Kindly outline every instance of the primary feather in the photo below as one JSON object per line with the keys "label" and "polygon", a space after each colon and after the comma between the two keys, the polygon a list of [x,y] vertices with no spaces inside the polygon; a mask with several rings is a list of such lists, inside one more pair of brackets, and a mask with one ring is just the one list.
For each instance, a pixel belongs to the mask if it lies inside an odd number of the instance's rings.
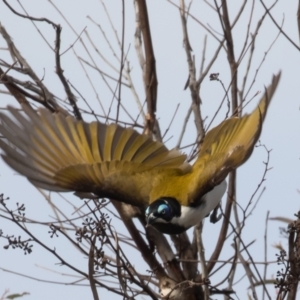
{"label": "primary feather", "polygon": [[[168,176],[161,176],[156,178],[156,188],[151,190],[151,203],[162,196],[173,198],[178,200],[181,205],[190,206],[196,206],[200,204],[205,194],[224,181],[229,172],[235,169],[241,165],[249,158],[260,135],[267,109],[277,87],[281,73],[273,77],[271,84],[266,90],[257,107],[251,114],[246,114],[242,117],[232,117],[226,120],[208,132],[204,139],[197,159],[192,167],[191,171],[185,174],[177,174],[174,172],[170,175],[173,181],[169,181]],[[172,170],[167,171],[172,173]]]}
{"label": "primary feather", "polygon": [[152,188],[152,179],[156,169],[162,170],[169,169],[188,169],[189,165],[185,163],[186,156],[175,150],[170,151],[161,143],[152,141],[148,136],[140,134],[130,128],[124,128],[115,124],[105,125],[98,122],[88,123],[76,120],[70,116],[65,117],[60,114],[53,114],[45,109],[39,109],[38,113],[34,111],[27,105],[22,105],[23,111],[8,107],[13,119],[2,113],[0,115],[1,120],[0,131],[5,138],[0,140],[0,146],[4,152],[2,156],[6,163],[18,172],[26,177],[37,187],[53,191],[66,191],[91,192],[104,197],[112,197],[130,204],[145,206],[149,203],[149,195]]}

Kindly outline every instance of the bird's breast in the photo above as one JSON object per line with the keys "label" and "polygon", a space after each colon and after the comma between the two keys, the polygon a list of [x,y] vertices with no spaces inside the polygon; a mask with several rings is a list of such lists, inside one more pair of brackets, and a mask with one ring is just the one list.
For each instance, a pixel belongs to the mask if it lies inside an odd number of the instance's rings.
{"label": "bird's breast", "polygon": [[181,215],[178,217],[174,217],[171,222],[174,226],[187,229],[198,224],[203,219],[219,204],[226,190],[227,184],[225,180],[211,191],[202,197],[196,206],[187,206],[181,205]]}

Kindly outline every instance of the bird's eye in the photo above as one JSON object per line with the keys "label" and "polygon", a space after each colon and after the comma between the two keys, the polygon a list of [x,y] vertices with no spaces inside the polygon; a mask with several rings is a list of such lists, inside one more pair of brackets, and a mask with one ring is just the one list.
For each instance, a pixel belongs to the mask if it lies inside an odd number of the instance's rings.
{"label": "bird's eye", "polygon": [[148,206],[145,212],[145,215],[148,216],[150,211],[150,207]]}
{"label": "bird's eye", "polygon": [[168,214],[170,210],[169,206],[166,204],[163,204],[159,205],[159,206],[157,210],[158,214],[163,215]]}

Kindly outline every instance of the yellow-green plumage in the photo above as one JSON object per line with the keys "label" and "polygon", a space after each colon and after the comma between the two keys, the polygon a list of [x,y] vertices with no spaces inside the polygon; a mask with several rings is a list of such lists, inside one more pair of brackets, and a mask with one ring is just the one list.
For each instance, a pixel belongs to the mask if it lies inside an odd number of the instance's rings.
{"label": "yellow-green plumage", "polygon": [[0,133],[5,137],[0,140],[0,146],[3,151],[3,158],[14,170],[27,177],[35,186],[54,191],[72,191],[93,193],[101,197],[110,197],[129,204],[145,207],[154,201],[162,197],[171,197],[176,199],[184,206],[197,205],[203,195],[224,180],[228,173],[242,164],[248,159],[259,136],[268,105],[277,86],[281,74],[273,77],[272,82],[254,112],[241,118],[235,117],[230,118],[208,132],[204,140],[198,157],[193,166],[185,162],[186,156],[175,150],[170,151],[161,143],[152,141],[149,137],[140,134],[129,128],[124,128],[115,124],[107,125],[97,122],[87,123],[57,114],[53,114],[45,109],[39,109],[37,113],[27,106],[23,106],[24,114],[13,108],[8,108],[13,118],[1,113]]}
{"label": "yellow-green plumage", "polygon": [[[186,175],[180,175],[168,174],[166,177],[158,178],[157,188],[152,190],[150,202],[156,201],[162,195],[176,199],[183,205],[188,206],[197,204],[197,201],[201,201],[201,197],[208,192],[215,186],[222,182],[230,171],[235,169],[245,162],[249,158],[260,135],[263,121],[265,117],[269,103],[272,98],[278,84],[280,77],[280,73],[273,77],[271,85],[266,90],[257,107],[251,114],[247,114],[242,117],[233,117],[224,121],[214,128],[209,131],[205,137],[198,156],[191,170]],[[171,182],[168,178],[172,178]]]}

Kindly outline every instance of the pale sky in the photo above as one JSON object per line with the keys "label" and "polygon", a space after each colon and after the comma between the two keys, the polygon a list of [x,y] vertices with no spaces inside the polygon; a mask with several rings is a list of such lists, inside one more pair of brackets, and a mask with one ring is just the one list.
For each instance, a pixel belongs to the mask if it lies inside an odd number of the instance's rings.
{"label": "pale sky", "polygon": [[[299,116],[300,96],[299,76],[300,52],[288,42],[286,38],[280,35],[265,59],[265,53],[277,36],[278,31],[267,15],[256,42],[256,50],[251,66],[249,86],[259,65],[263,62],[255,82],[249,94],[248,99],[252,98],[258,91],[264,92],[264,87],[270,83],[272,75],[282,69],[282,78],[268,113],[260,141],[272,150],[269,166],[273,168],[267,174],[264,184],[266,188],[262,198],[249,218],[243,235],[246,243],[256,240],[250,249],[256,260],[264,261],[264,250],[263,246],[266,214],[269,209],[271,217],[280,216],[291,218],[300,209],[299,192],[299,165],[300,145],[299,136],[300,120]],[[185,52],[183,47],[181,23],[178,10],[167,1],[148,1],[151,30],[156,57],[159,86],[157,114],[163,134],[169,124],[178,104],[181,105],[171,128],[165,138],[168,147],[172,148],[176,145],[183,122],[190,103],[189,90],[183,91],[188,75]],[[44,283],[10,274],[1,270],[6,269],[31,276],[37,279],[68,282],[76,281],[65,274],[73,274],[69,269],[57,266],[57,260],[36,245],[33,254],[24,256],[21,250],[4,250],[5,240],[0,238],[0,296],[7,288],[12,293],[30,292],[24,299],[40,300],[65,299],[93,299],[89,287],[77,287]],[[54,55],[30,21],[16,16],[0,1],[0,22],[6,29],[22,54],[51,91],[55,91],[56,95],[64,99],[65,95],[54,69]],[[102,25],[108,38],[113,42],[113,46],[118,50],[114,36],[100,1],[91,0],[86,1],[72,0],[74,1],[54,1],[78,34],[87,27],[89,34],[100,50],[116,68],[120,68],[98,28],[89,20],[88,16]],[[49,221],[54,214],[41,194],[25,179],[17,175],[0,160],[0,192],[11,199],[9,205],[13,208],[16,202],[25,203],[27,216],[42,221]],[[266,152],[261,148],[256,148],[252,156],[246,164],[239,168],[237,182],[238,186],[237,199],[240,205],[245,207],[263,174]],[[96,112],[102,113],[96,96],[71,48],[61,59],[65,75],[87,100]],[[131,75],[140,100],[144,102],[144,91],[141,78],[141,73],[134,46],[135,20],[132,1],[126,1],[125,47],[132,70]],[[21,1],[30,15],[37,17],[45,17],[62,25],[62,52],[75,42],[77,37],[49,1],[36,0],[31,2]],[[280,1],[271,13],[280,25],[284,20],[283,29],[298,46],[299,42],[296,19],[297,1]],[[202,113],[208,124],[224,95],[221,85],[206,78],[202,83],[201,96],[203,102]],[[63,238],[55,239],[47,238],[48,227],[33,229],[47,245],[61,251],[70,262],[87,271],[87,259],[67,243],[63,243]],[[216,13],[202,1],[194,1],[190,11],[205,24],[215,30],[218,37],[221,30]],[[197,65],[200,65],[205,31],[194,19],[189,19],[189,34]],[[268,231],[268,260],[276,260],[275,254],[277,250],[272,246],[280,241],[285,248],[288,242],[281,238],[278,227],[285,224],[270,221]],[[246,12],[233,31],[237,58],[244,43],[250,11],[251,3],[247,3]],[[113,97],[95,70],[88,69],[88,73],[96,87],[100,99],[107,111]],[[208,258],[217,240],[221,223],[214,225],[210,224],[207,219],[204,231],[204,244]],[[230,71],[224,50],[214,64],[210,73],[220,73],[220,77],[227,88],[230,81]],[[119,35],[121,34],[121,1],[110,0],[105,3]],[[136,115],[137,110],[133,94],[124,88],[122,100],[132,115]],[[35,23],[52,46],[56,35],[52,27],[45,23]],[[20,234],[25,238],[25,234],[18,231],[15,225],[1,218],[0,227],[8,234]],[[191,117],[182,145],[189,144],[195,141],[195,131]],[[206,64],[211,59],[217,46],[215,39],[208,35],[207,41]],[[253,16],[252,33],[263,12],[261,3],[256,0]],[[245,299],[249,281],[245,280],[235,286],[239,299]],[[133,258],[138,270],[145,273],[146,267],[139,254],[132,254],[128,249],[128,256]],[[74,49],[78,55],[90,61],[80,42],[76,42]],[[5,107],[8,103],[17,106],[16,101],[1,93],[1,107]],[[224,260],[234,254],[231,248],[232,238],[228,239],[227,251],[219,257]],[[241,85],[248,57],[248,52],[239,70],[239,85]],[[100,298],[120,299],[120,297],[99,289]],[[63,194],[77,207],[83,203],[71,194]],[[275,277],[278,266],[274,265],[268,268],[268,278]],[[56,203],[60,203],[71,214],[73,210],[65,204],[59,196],[54,196]],[[226,111],[226,104],[215,121],[214,126],[224,118]],[[111,71],[103,61],[97,57],[97,64],[104,71]],[[246,109],[249,113],[259,99],[258,95]],[[11,61],[7,53],[1,49],[1,59]],[[113,218],[112,224],[118,231],[122,224]],[[238,8],[231,8],[231,20],[235,17]],[[5,41],[0,37],[0,48],[6,47]],[[14,2],[14,6],[18,11],[22,11],[18,3]],[[123,111],[121,115],[122,120],[129,120]],[[80,98],[79,107],[87,108]],[[212,284],[217,283],[219,278],[212,277]],[[275,296],[275,290],[270,287],[271,296]],[[87,36],[82,34],[88,46]],[[272,1],[266,1],[267,6],[271,5]]]}

